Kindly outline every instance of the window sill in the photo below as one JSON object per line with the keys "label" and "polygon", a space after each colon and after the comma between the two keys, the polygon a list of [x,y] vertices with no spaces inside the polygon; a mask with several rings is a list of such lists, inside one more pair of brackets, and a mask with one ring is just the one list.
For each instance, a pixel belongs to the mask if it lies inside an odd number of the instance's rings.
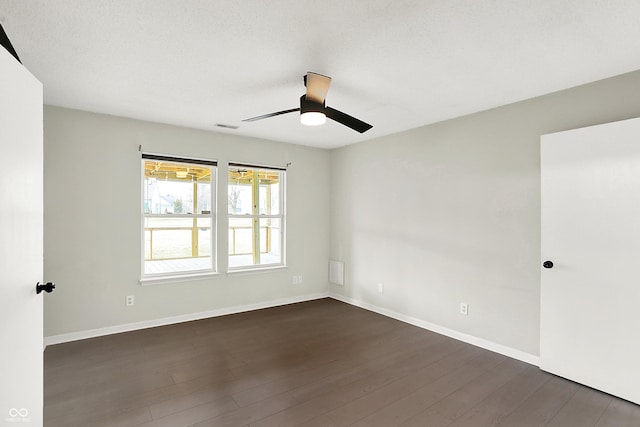
{"label": "window sill", "polygon": [[247,268],[241,268],[230,270],[228,270],[226,274],[230,276],[236,275],[255,274],[271,272],[276,271],[282,271],[287,270],[288,267],[285,265],[278,265],[274,266],[257,267]]}
{"label": "window sill", "polygon": [[213,278],[219,276],[219,273],[210,271],[208,272],[202,272],[190,274],[186,274],[165,276],[148,277],[140,279],[139,282],[141,286],[146,286],[163,284],[183,282],[189,281],[200,280],[208,278]]}

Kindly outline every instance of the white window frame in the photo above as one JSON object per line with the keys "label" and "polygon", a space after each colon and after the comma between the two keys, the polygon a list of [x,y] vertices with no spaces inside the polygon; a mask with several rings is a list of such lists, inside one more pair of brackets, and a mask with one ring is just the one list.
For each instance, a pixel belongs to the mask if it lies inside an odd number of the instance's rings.
{"label": "white window frame", "polygon": [[[174,282],[203,278],[203,276],[212,276],[217,275],[217,181],[217,161],[207,159],[188,157],[181,157],[170,155],[150,153],[142,153],[141,166],[141,262],[141,275],[140,284],[144,285]],[[196,223],[198,218],[209,218],[211,226],[210,230],[211,268],[192,270],[181,270],[164,273],[157,273],[151,274],[145,273],[145,218],[168,218],[167,214],[145,213],[145,164],[146,160],[157,160],[200,167],[204,166],[211,169],[210,193],[211,207],[210,213],[190,213],[171,214],[169,218],[188,218],[195,219]]]}
{"label": "white window frame", "polygon": [[[262,264],[247,264],[239,266],[231,266],[229,262],[231,255],[228,244],[227,249],[228,273],[233,273],[280,269],[286,268],[286,180],[287,172],[285,168],[239,162],[229,162],[227,172],[227,178],[230,169],[237,168],[247,168],[252,170],[276,172],[280,172],[279,195],[279,214],[235,214],[229,213],[228,202],[226,211],[229,219],[249,219],[257,220],[259,224],[261,219],[266,219],[271,218],[280,220],[280,261],[276,263]],[[229,182],[227,182],[227,203],[229,199]],[[230,226],[228,223],[227,230],[228,234]]]}

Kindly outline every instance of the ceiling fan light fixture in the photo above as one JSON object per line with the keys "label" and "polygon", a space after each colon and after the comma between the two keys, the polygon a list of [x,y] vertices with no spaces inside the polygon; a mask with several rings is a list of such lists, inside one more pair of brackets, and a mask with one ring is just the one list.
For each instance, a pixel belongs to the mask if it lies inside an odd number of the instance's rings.
{"label": "ceiling fan light fixture", "polygon": [[243,122],[251,122],[294,112],[299,111],[301,123],[308,126],[314,126],[323,125],[326,121],[327,117],[338,123],[348,127],[360,133],[368,131],[373,126],[354,117],[333,108],[326,106],[326,97],[331,81],[330,77],[311,72],[309,72],[302,78],[306,87],[306,93],[300,97],[300,107],[276,112],[253,117],[243,120]]}
{"label": "ceiling fan light fixture", "polygon": [[308,111],[300,115],[300,120],[302,124],[309,126],[314,126],[323,125],[326,121],[326,116],[323,112]]}
{"label": "ceiling fan light fixture", "polygon": [[304,94],[300,98],[300,120],[302,124],[309,126],[314,126],[323,125],[326,121],[325,108],[324,102],[318,102],[308,99]]}

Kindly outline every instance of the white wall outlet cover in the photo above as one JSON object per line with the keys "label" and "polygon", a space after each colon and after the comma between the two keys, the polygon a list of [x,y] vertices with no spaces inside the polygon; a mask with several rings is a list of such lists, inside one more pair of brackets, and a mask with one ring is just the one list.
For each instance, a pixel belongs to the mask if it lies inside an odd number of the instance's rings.
{"label": "white wall outlet cover", "polygon": [[460,303],[460,314],[464,315],[468,315],[468,310],[469,308],[467,303]]}

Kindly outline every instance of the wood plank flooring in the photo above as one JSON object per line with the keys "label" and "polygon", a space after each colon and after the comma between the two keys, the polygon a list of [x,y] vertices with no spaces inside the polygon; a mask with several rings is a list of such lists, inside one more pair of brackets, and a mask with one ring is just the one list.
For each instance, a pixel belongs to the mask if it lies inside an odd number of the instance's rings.
{"label": "wood plank flooring", "polygon": [[530,426],[573,427],[640,427],[640,407],[541,371],[536,367],[330,299],[304,303],[49,346],[45,352],[45,426],[164,426],[169,427],[192,426],[375,426],[526,427]]}

